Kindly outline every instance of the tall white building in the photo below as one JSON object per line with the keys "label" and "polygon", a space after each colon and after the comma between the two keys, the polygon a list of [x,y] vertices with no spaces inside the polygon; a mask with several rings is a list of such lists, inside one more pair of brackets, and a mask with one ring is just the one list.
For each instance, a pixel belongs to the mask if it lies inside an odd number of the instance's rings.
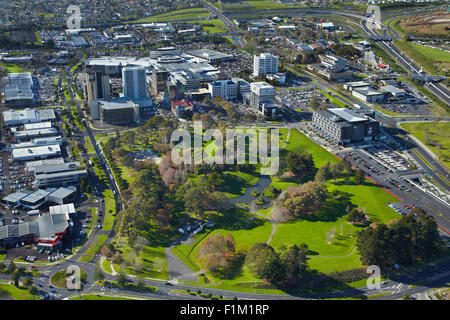
{"label": "tall white building", "polygon": [[218,80],[211,83],[208,83],[208,90],[211,96],[211,98],[218,96],[222,97],[227,100],[234,99],[238,98],[238,85],[234,82],[231,80]]}
{"label": "tall white building", "polygon": [[261,75],[270,74],[274,74],[278,73],[278,57],[273,55],[269,53],[262,53],[258,56],[254,54],[254,58],[253,75],[257,77]]}
{"label": "tall white building", "polygon": [[144,99],[148,97],[147,89],[146,74],[146,69],[142,67],[123,67],[122,71],[123,93],[125,97],[135,100]]}
{"label": "tall white building", "polygon": [[268,117],[273,117],[276,115],[277,107],[273,102],[274,98],[274,87],[269,84],[265,82],[254,82],[250,84],[251,95],[250,102],[250,106],[252,110],[261,114]]}

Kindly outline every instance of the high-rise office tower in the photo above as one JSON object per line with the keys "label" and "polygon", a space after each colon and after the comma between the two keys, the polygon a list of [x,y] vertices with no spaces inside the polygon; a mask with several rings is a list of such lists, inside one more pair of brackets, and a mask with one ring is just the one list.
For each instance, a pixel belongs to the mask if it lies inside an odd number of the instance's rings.
{"label": "high-rise office tower", "polygon": [[146,77],[146,69],[142,67],[124,67],[122,70],[122,75],[123,91],[124,97],[127,97],[133,100],[145,99],[148,97]]}
{"label": "high-rise office tower", "polygon": [[258,56],[254,54],[254,58],[253,75],[257,77],[258,76],[268,74],[274,74],[278,73],[278,57],[273,55],[269,53],[262,53]]}

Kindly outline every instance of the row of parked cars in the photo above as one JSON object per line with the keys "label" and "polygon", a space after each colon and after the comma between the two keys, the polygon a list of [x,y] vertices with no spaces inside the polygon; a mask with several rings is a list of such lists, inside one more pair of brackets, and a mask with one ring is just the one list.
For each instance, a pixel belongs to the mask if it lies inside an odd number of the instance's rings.
{"label": "row of parked cars", "polygon": [[405,216],[416,206],[412,205],[403,205],[403,207],[399,206],[396,206],[392,204],[389,204],[390,207],[403,216]]}

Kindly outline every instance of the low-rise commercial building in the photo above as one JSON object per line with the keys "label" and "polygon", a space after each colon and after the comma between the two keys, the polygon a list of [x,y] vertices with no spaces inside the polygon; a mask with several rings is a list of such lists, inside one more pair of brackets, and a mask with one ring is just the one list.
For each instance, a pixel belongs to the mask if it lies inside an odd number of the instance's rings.
{"label": "low-rise commercial building", "polygon": [[56,144],[56,145],[45,146],[41,146],[28,148],[14,149],[11,154],[13,161],[23,161],[39,159],[45,159],[51,157],[57,156],[61,154],[60,146]]}
{"label": "low-rise commercial building", "polygon": [[366,102],[373,103],[381,102],[384,98],[384,94],[381,92],[374,90],[370,88],[357,88],[359,89],[355,89],[352,91],[352,95],[361,100]]}
{"label": "low-rise commercial building", "polygon": [[42,122],[55,121],[56,117],[53,109],[46,109],[38,110],[28,108],[24,110],[9,110],[2,113],[3,117],[3,121],[5,126],[11,126],[22,125],[30,123],[37,123]]}
{"label": "low-rise commercial building", "polygon": [[326,138],[335,143],[340,145],[355,142],[366,141],[370,141],[374,140],[379,131],[379,123],[373,119],[350,109],[344,108],[331,108],[326,110],[314,111],[312,119],[312,128]]}

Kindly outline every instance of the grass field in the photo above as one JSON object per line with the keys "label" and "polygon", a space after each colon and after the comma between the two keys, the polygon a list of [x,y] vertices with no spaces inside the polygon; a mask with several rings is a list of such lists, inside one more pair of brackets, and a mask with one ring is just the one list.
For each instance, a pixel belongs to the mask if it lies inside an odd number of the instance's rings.
{"label": "grass field", "polygon": [[112,274],[112,272],[111,261],[106,259],[103,259],[102,264],[102,268],[108,273]]}
{"label": "grass field", "polygon": [[[185,21],[188,23],[201,25],[203,30],[206,32],[211,34],[218,33],[226,32],[227,30],[224,23],[219,19],[212,19],[210,20],[201,20]],[[204,25],[209,25],[211,24],[215,26],[206,26]]]}
{"label": "grass field", "polygon": [[24,72],[25,70],[18,66],[12,63],[10,63],[0,62],[0,70],[2,69],[6,69],[7,73],[17,73]]}
{"label": "grass field", "polygon": [[105,203],[105,215],[103,225],[103,230],[107,231],[111,230],[114,224],[116,212],[116,206],[114,197],[112,191],[108,189],[103,192],[104,199]]}
{"label": "grass field", "polygon": [[85,255],[93,256],[98,253],[100,249],[103,245],[107,238],[108,238],[107,235],[98,235],[94,241],[87,250],[86,249]]}
{"label": "grass field", "polygon": [[89,137],[85,137],[85,147],[88,154],[92,155],[96,154],[94,147]]}
{"label": "grass field", "polygon": [[425,55],[434,60],[438,62],[449,62],[450,64],[450,53],[443,50],[438,49],[430,47],[424,45],[420,45],[413,43],[411,43],[412,46],[417,49]]}
{"label": "grass field", "polygon": [[240,172],[232,172],[228,171],[230,172],[226,172],[224,177],[225,183],[224,192],[227,197],[232,198],[239,196],[245,193],[245,190],[250,186],[254,184],[258,181],[259,177],[248,173]]}
{"label": "grass field", "polygon": [[211,14],[203,8],[191,8],[185,9],[177,10],[162,14],[143,18],[136,20],[130,22],[132,23],[156,22],[174,21],[179,20],[193,20],[206,17]]}
{"label": "grass field", "polygon": [[165,255],[164,251],[165,247],[152,247],[143,245],[139,245],[137,249],[130,248],[127,244],[127,238],[122,237],[117,247],[123,254],[125,271],[130,274],[152,278],[164,279],[165,280],[169,279]]}
{"label": "grass field", "polygon": [[[431,49],[426,47],[422,48],[423,46],[418,47],[413,45],[414,44],[405,40],[394,40],[394,44],[403,52],[422,68],[429,73],[437,75],[438,74],[444,74],[446,69],[450,66],[450,64],[444,62],[444,60],[440,60],[439,63],[433,58],[435,54],[431,57],[426,53],[424,48]],[[444,58],[444,50],[442,55]]]}
{"label": "grass field", "polygon": [[421,15],[414,15],[406,17],[402,17],[402,19],[399,19],[399,26],[401,30],[405,33],[416,35],[448,35],[448,30],[444,29],[448,24],[448,20],[446,23],[443,19],[448,19],[449,15],[444,12],[433,12],[433,14],[428,13]]}
{"label": "grass field", "polygon": [[210,236],[218,233],[224,235],[231,234],[237,242],[236,250],[248,250],[255,242],[265,242],[268,238],[271,232],[271,226],[269,222],[260,218],[255,218],[251,213],[244,209],[240,208],[234,208],[224,213],[210,212],[205,215],[207,219],[213,220],[216,224],[216,228],[210,233],[203,233],[195,235],[196,242],[190,245],[181,244],[173,248],[172,252],[178,256],[185,264],[195,271],[199,271],[200,267],[197,263],[197,257],[198,251],[202,243]]}
{"label": "grass field", "polygon": [[436,122],[438,123],[430,122],[409,122],[407,123],[402,123],[401,125],[405,130],[409,132],[422,142],[450,169],[450,122]]}
{"label": "grass field", "polygon": [[[16,300],[33,300],[33,296],[28,292],[28,290],[22,288],[18,288],[12,284],[4,283],[0,283],[0,293],[3,292],[5,296],[8,296]],[[35,296],[34,299],[39,301],[39,297]]]}
{"label": "grass field", "polygon": [[302,133],[295,129],[292,128],[289,141],[285,148],[288,151],[306,151],[311,153],[316,167],[318,168],[327,163],[325,162],[336,163],[340,161],[340,160],[323,148],[312,141]]}
{"label": "grass field", "polygon": [[70,300],[148,300],[143,298],[138,298],[123,296],[116,296],[106,295],[102,293],[103,294],[84,294],[80,296],[75,296],[70,298]]}
{"label": "grass field", "polygon": [[298,7],[298,5],[292,5],[294,6],[278,3],[271,1],[265,0],[261,0],[259,1],[247,1],[247,3],[254,7],[254,8],[258,10],[271,9],[282,9],[287,8]]}
{"label": "grass field", "polygon": [[[361,267],[358,254],[352,250],[355,248],[355,238],[358,228],[346,222],[346,207],[351,204],[365,209],[371,220],[380,223],[386,223],[400,216],[386,204],[396,201],[396,199],[377,186],[368,182],[362,185],[353,184],[350,180],[348,185],[342,180],[338,179],[336,183],[329,181],[327,187],[329,191],[338,190],[340,199],[329,198],[323,207],[308,220],[295,220],[277,225],[276,232],[272,241],[271,246],[278,247],[285,245],[305,243],[318,255],[312,255],[309,263],[312,269],[325,273],[342,271]],[[335,228],[336,234],[330,245],[326,240],[326,233]]]}
{"label": "grass field", "polygon": [[[51,284],[57,287],[62,288],[67,288],[66,283],[67,285],[67,277],[66,270],[64,270],[54,273],[50,280]],[[87,274],[85,270],[81,269],[80,270],[81,281],[83,282],[86,280],[87,276]]]}

